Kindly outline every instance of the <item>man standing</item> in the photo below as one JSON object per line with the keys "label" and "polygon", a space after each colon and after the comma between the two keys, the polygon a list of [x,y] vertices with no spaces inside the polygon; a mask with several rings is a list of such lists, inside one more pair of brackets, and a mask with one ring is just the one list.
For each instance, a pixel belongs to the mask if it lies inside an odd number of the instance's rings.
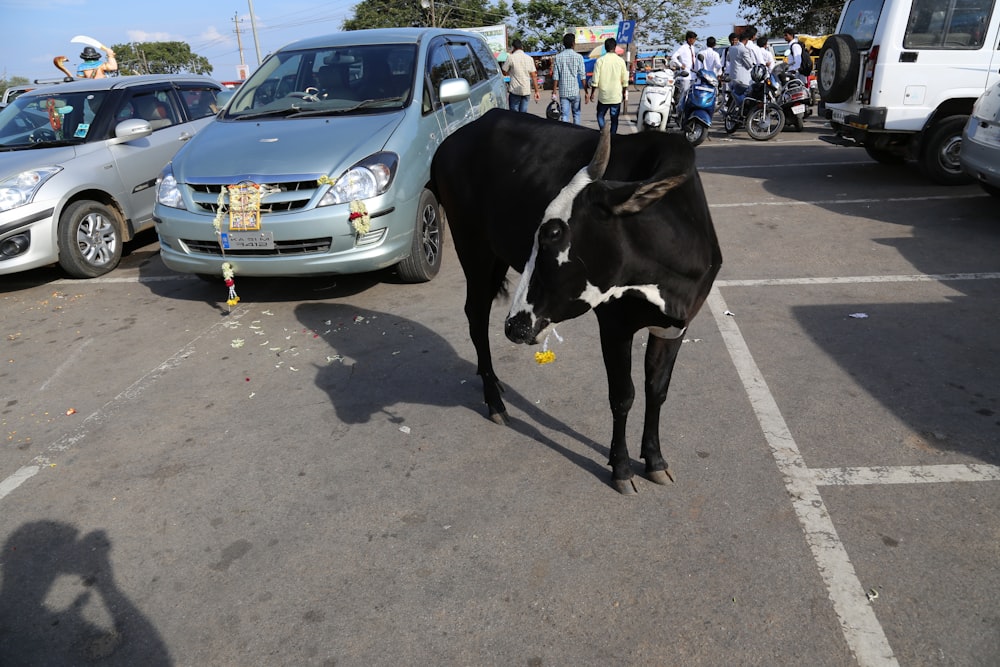
{"label": "man standing", "polygon": [[533,88],[535,101],[539,101],[540,95],[537,80],[537,75],[534,60],[523,51],[523,45],[520,39],[513,39],[512,44],[514,50],[503,65],[504,74],[509,74],[510,80],[508,87],[508,108],[513,111],[528,112],[528,100]]}
{"label": "man standing", "polygon": [[750,52],[747,47],[748,34],[745,30],[739,37],[738,42],[730,47],[728,51],[728,58],[727,69],[731,82],[741,84],[748,87],[751,83],[750,71],[755,62]]}
{"label": "man standing", "polygon": [[801,74],[800,69],[803,57],[811,57],[805,50],[802,44],[798,41],[792,28],[789,27],[784,29],[784,40],[789,43],[789,47],[787,55],[788,71],[801,81],[807,84],[807,78]]}
{"label": "man standing", "polygon": [[598,127],[603,129],[606,120],[605,116],[610,113],[611,134],[617,133],[618,122],[625,91],[628,84],[628,72],[626,62],[614,52],[618,42],[613,38],[607,38],[604,43],[606,53],[595,62],[588,101],[593,100],[595,88],[597,92],[597,117]]}
{"label": "man standing", "polygon": [[721,75],[722,71],[722,60],[715,48],[716,46],[716,40],[713,36],[706,39],[706,48],[698,53],[704,58],[700,69],[707,69],[715,73],[717,77]]}
{"label": "man standing", "polygon": [[78,66],[77,77],[92,79],[104,78],[111,72],[116,72],[118,68],[115,53],[108,47],[102,45],[100,48],[107,54],[107,60],[102,63],[102,57],[93,46],[86,46],[80,55],[83,62]]}
{"label": "man standing", "polygon": [[577,124],[581,123],[580,81],[586,81],[586,71],[583,57],[575,51],[575,37],[573,33],[566,33],[563,39],[564,49],[554,58],[553,73],[553,98],[559,100],[562,121]]}
{"label": "man standing", "polygon": [[685,36],[685,42],[675,50],[670,59],[670,64],[680,69],[689,73],[689,75],[675,78],[675,85],[677,89],[676,99],[680,100],[684,100],[687,92],[691,84],[691,80],[694,72],[698,69],[696,57],[695,42],[698,36],[694,31],[688,30]]}

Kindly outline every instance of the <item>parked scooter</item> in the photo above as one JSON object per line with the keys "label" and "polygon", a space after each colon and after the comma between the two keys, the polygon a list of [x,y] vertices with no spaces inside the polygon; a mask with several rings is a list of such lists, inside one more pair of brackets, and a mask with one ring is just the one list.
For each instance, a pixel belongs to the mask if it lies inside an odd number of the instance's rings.
{"label": "parked scooter", "polygon": [[[688,142],[693,146],[699,146],[707,137],[715,110],[719,83],[716,74],[711,70],[702,68],[697,70],[684,98],[677,106],[676,117],[676,124],[683,131]],[[698,60],[704,62],[704,57],[699,53]]]}
{"label": "parked scooter", "polygon": [[785,128],[798,132],[803,130],[805,118],[811,115],[810,96],[808,89],[802,81],[788,71],[787,63],[781,63],[772,68],[771,77],[777,77],[780,87],[780,93],[778,97],[778,101],[785,116]]}
{"label": "parked scooter", "polygon": [[637,122],[640,131],[653,130],[666,131],[672,113],[675,85],[673,71],[657,69],[646,73],[646,84],[643,88],[638,105]]}
{"label": "parked scooter", "polygon": [[769,76],[767,69],[764,65],[757,64],[751,70],[751,79],[753,83],[749,86],[735,82],[730,82],[730,95],[724,117],[725,133],[731,134],[741,127],[745,127],[750,137],[759,141],[767,141],[778,135],[784,127],[785,121],[784,113],[775,99],[781,86],[776,77]]}

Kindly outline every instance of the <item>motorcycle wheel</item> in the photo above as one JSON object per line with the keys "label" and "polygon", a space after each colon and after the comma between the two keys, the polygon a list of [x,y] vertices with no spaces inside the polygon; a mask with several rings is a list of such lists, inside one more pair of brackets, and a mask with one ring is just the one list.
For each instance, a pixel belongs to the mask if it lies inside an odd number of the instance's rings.
{"label": "motorcycle wheel", "polygon": [[706,127],[700,123],[692,120],[687,123],[684,128],[685,139],[694,147],[696,147],[703,143],[707,137],[708,133]]}
{"label": "motorcycle wheel", "polygon": [[732,109],[727,109],[724,115],[724,127],[726,134],[732,134],[739,128],[740,124],[739,116],[737,111]]}
{"label": "motorcycle wheel", "polygon": [[772,139],[780,133],[785,123],[784,112],[776,105],[768,103],[762,108],[758,107],[752,110],[748,116],[746,122],[747,131],[750,137],[758,141],[766,141]]}

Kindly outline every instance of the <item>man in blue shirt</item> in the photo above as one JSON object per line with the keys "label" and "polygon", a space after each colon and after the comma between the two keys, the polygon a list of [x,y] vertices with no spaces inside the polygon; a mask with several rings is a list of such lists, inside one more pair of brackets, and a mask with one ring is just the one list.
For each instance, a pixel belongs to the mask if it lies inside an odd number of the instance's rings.
{"label": "man in blue shirt", "polygon": [[553,68],[553,98],[559,100],[561,111],[561,121],[566,122],[571,122],[571,114],[573,124],[581,124],[581,107],[580,82],[586,80],[585,64],[582,55],[575,51],[575,36],[571,33],[566,33],[563,39],[564,48],[555,58]]}

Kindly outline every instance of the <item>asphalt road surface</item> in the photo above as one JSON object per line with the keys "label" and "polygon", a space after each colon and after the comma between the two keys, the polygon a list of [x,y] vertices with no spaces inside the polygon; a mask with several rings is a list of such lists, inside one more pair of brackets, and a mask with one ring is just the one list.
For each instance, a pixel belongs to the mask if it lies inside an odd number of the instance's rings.
{"label": "asphalt road surface", "polygon": [[[687,333],[662,421],[663,448],[677,482],[661,488],[639,477],[639,495],[623,498],[609,486],[610,417],[595,321],[589,314],[560,326],[554,364],[536,365],[532,348],[510,344],[501,333],[505,303],[495,307],[490,340],[513,424],[506,428],[488,422],[462,308],[465,283],[450,245],[441,274],[428,285],[402,285],[392,273],[279,280],[236,279],[242,303],[227,313],[225,286],[171,273],[159,260],[154,234],[133,242],[121,267],[101,280],[69,281],[53,268],[4,277],[0,283],[0,549],[0,665],[22,665],[996,665],[1000,655],[1000,381],[1000,218],[995,200],[973,187],[930,186],[912,167],[887,167],[818,139],[830,130],[813,117],[804,131],[764,143],[716,131],[696,153],[726,261],[710,299]],[[637,458],[643,400],[639,391],[629,429],[631,452]],[[636,335],[634,378],[640,383],[643,336]],[[539,160],[559,148],[539,145]]]}

